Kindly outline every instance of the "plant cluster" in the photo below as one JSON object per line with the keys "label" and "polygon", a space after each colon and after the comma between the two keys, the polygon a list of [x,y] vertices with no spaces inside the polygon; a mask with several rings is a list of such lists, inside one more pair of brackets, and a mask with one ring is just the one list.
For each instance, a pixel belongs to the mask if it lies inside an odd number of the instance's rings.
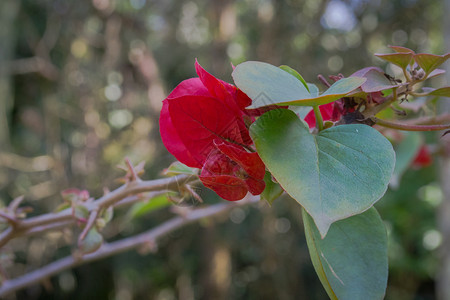
{"label": "plant cluster", "polygon": [[[201,169],[200,180],[225,200],[241,200],[249,192],[271,202],[285,191],[302,206],[305,232],[312,262],[325,289],[331,299],[381,299],[385,293],[388,271],[386,230],[382,221],[373,205],[385,194],[395,168],[395,153],[391,143],[377,128],[384,127],[401,130],[418,131],[446,130],[450,125],[440,124],[436,116],[407,123],[396,123],[382,118],[383,112],[389,109],[400,114],[405,112],[394,107],[412,97],[450,97],[450,87],[434,88],[421,86],[425,80],[443,74],[444,70],[438,69],[450,56],[418,53],[405,47],[391,46],[395,53],[375,55],[401,68],[404,79],[395,78],[377,67],[366,67],[347,77],[343,75],[330,76],[331,84],[322,76],[318,76],[327,89],[321,93],[316,85],[309,83],[295,70],[287,66],[278,67],[262,62],[245,62],[235,67],[232,74],[236,87],[224,82],[207,73],[196,61],[198,78],[189,79],[178,85],[165,101],[160,120],[160,130],[166,148],[182,163],[190,167]],[[430,160],[425,147],[418,152],[416,163],[426,164]]]}
{"label": "plant cluster", "polygon": [[[263,199],[271,205],[282,193],[287,193],[299,203],[311,259],[321,282],[331,299],[381,299],[385,292],[388,274],[387,237],[385,226],[374,205],[385,193],[392,178],[399,166],[391,141],[393,137],[387,129],[414,131],[446,130],[450,128],[450,115],[435,115],[398,122],[385,118],[390,114],[405,114],[400,105],[414,98],[428,97],[421,106],[439,97],[450,97],[450,87],[433,88],[422,85],[427,79],[444,74],[444,70],[438,69],[450,56],[417,53],[404,47],[391,46],[395,53],[375,55],[401,68],[403,75],[401,79],[387,74],[379,67],[366,67],[347,77],[341,74],[325,78],[319,74],[319,79],[326,88],[322,93],[316,85],[306,81],[298,72],[287,66],[278,67],[262,62],[249,61],[235,66],[232,75],[235,85],[227,83],[211,75],[196,62],[195,66],[198,76],[181,82],[164,101],[160,119],[160,131],[164,145],[178,160],[165,171],[169,178],[143,182],[139,177],[144,165],[133,166],[127,159],[126,174],[121,180],[124,184],[114,191],[105,191],[105,195],[98,199],[93,199],[86,190],[70,189],[62,193],[63,203],[52,213],[28,217],[29,209],[20,205],[23,198],[18,198],[0,212],[3,229],[0,235],[0,247],[17,237],[32,235],[75,225],[80,228],[77,249],[72,256],[62,259],[22,277],[4,280],[0,290],[2,296],[70,267],[138,247],[155,248],[156,239],[168,232],[194,221],[228,211],[233,207],[250,203]],[[114,210],[132,205],[132,212],[137,214],[193,197],[202,202],[194,187],[198,180],[226,200],[239,202],[222,204],[199,209],[175,209],[179,216],[141,235],[106,244],[101,231],[113,217]],[[419,167],[430,163],[429,149],[418,144],[414,164]]]}

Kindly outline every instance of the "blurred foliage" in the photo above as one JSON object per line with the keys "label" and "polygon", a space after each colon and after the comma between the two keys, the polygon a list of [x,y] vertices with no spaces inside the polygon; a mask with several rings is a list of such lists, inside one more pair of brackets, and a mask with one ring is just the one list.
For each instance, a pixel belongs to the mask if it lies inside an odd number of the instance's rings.
{"label": "blurred foliage", "polygon": [[[278,65],[285,64],[297,69],[307,81],[318,83],[314,76],[341,73],[348,75],[361,68],[371,65],[386,67],[373,53],[386,51],[388,44],[405,46],[420,52],[443,53],[442,28],[443,10],[441,1],[394,0],[368,0],[210,1],[98,0],[73,2],[60,0],[1,0],[0,5],[1,44],[0,52],[0,205],[5,205],[15,197],[23,194],[36,213],[51,211],[62,202],[60,191],[73,187],[89,190],[92,196],[101,196],[104,187],[115,188],[114,180],[123,174],[115,166],[128,156],[133,162],[146,161],[146,178],[155,178],[174,160],[161,145],[157,122],[162,99],[182,80],[195,76],[194,63],[195,57],[209,71],[220,78],[231,82],[231,65],[247,60],[259,60]],[[237,208],[219,222],[209,221],[189,226],[166,237],[157,252],[147,256],[131,252],[59,274],[40,286],[34,286],[17,293],[19,299],[325,299],[325,295],[310,262],[302,229],[299,206],[289,198],[283,197],[274,202],[272,207]],[[436,254],[440,236],[434,221],[434,211],[440,200],[434,166],[419,170],[407,170],[397,189],[389,191],[378,207],[388,227],[390,239],[390,278],[386,299],[434,299],[434,280],[437,265]],[[76,233],[63,231],[12,243],[5,249],[14,252],[14,262],[4,266],[6,273],[13,277],[70,253],[75,244]],[[158,224],[172,214],[163,208],[154,213],[129,222],[126,212],[119,211],[118,216],[105,230],[106,239],[110,240],[137,233]],[[209,203],[220,201],[208,190],[201,195]],[[389,73],[398,76],[398,69],[390,68]],[[435,142],[435,136],[426,136],[430,143]]]}

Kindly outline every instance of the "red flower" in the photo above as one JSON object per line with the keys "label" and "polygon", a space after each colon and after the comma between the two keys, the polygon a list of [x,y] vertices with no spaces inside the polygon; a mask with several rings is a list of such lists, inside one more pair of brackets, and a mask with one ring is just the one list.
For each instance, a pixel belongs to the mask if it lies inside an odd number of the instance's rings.
{"label": "red flower", "polygon": [[242,199],[248,191],[255,195],[260,194],[264,188],[264,165],[256,153],[247,151],[252,143],[244,118],[247,122],[253,120],[245,110],[245,107],[251,104],[251,99],[234,86],[218,79],[207,72],[196,62],[196,70],[199,77],[186,80],[180,83],[163,102],[163,106],[160,117],[160,131],[163,143],[169,151],[181,162],[189,166],[202,169],[200,178],[205,185],[218,193],[224,199],[232,201]]}
{"label": "red flower", "polygon": [[432,157],[428,148],[426,145],[422,145],[419,149],[414,159],[413,158],[412,166],[415,168],[421,168],[430,166],[432,163]]}

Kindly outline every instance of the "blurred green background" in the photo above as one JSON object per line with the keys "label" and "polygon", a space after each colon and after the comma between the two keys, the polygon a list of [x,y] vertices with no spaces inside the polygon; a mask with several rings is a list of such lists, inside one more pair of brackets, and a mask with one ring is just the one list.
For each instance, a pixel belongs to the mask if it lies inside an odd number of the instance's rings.
{"label": "blurred green background", "polygon": [[[234,1],[116,0],[70,1],[60,0],[1,0],[0,9],[0,205],[5,206],[15,197],[23,195],[36,214],[52,211],[61,201],[60,191],[73,187],[89,190],[92,196],[102,196],[104,186],[113,189],[119,185],[113,181],[123,173],[115,167],[127,156],[134,162],[146,161],[145,179],[158,178],[161,171],[174,160],[161,143],[158,128],[158,118],[162,100],[182,80],[196,76],[194,66],[195,57],[210,73],[231,83],[232,66],[247,60],[265,61],[276,65],[285,64],[297,69],[307,81],[317,83],[316,75],[349,74],[361,68],[373,65],[382,67],[392,75],[398,75],[398,70],[388,67],[372,53],[388,51],[388,44],[409,47],[417,52],[444,53],[444,17],[448,18],[442,1],[394,0],[350,0],[346,1],[298,0],[281,1],[259,0]],[[153,299],[161,300],[226,299],[327,299],[311,264],[304,237],[299,207],[294,200],[282,196],[272,207],[262,204],[255,207],[236,208],[227,216],[208,222],[191,225],[164,238],[157,252],[143,255],[133,251],[64,272],[39,285],[32,286],[17,293],[17,299]],[[386,299],[436,299],[435,280],[438,266],[437,253],[442,237],[436,227],[435,210],[442,199],[435,164],[419,170],[408,168],[397,189],[389,191],[377,206],[386,222],[390,240],[390,274]],[[2,261],[4,272],[11,278],[71,253],[76,241],[76,233],[63,231],[11,242],[0,254],[11,259]],[[126,219],[126,211],[117,212],[118,217],[105,229],[109,241],[150,229],[172,215],[166,208],[133,220]],[[207,191],[202,191],[207,204],[223,201]],[[437,143],[436,134],[422,135],[430,144]]]}

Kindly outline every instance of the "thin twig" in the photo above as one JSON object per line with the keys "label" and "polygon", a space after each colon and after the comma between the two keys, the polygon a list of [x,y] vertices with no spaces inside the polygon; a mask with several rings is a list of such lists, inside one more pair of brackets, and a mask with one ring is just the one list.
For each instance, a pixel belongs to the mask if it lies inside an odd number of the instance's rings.
{"label": "thin twig", "polygon": [[118,208],[131,205],[137,202],[143,201],[147,199],[151,199],[156,197],[160,195],[166,194],[170,191],[166,190],[161,190],[163,191],[158,191],[145,193],[129,196],[125,198],[114,204],[114,208]]}
{"label": "thin twig", "polygon": [[4,219],[13,226],[16,226],[18,221],[15,217],[8,214],[2,211],[0,211],[0,218],[3,218]]}
{"label": "thin twig", "polygon": [[450,123],[450,113],[448,114],[443,114],[438,116],[428,117],[424,117],[411,120],[406,120],[405,123],[412,123],[418,125],[432,125],[441,124]]}
{"label": "thin twig", "polygon": [[319,74],[317,77],[319,81],[323,84],[328,88],[331,86],[329,82],[328,84],[328,82],[323,75]]}
{"label": "thin twig", "polygon": [[448,129],[450,128],[450,124],[444,124],[422,125],[411,124],[401,123],[396,123],[380,119],[373,117],[374,118],[370,118],[375,122],[375,124],[385,127],[399,130],[410,131],[438,131]]}
{"label": "thin twig", "polygon": [[90,214],[87,223],[79,237],[78,242],[79,246],[81,243],[85,238],[89,231],[95,224],[96,220],[98,216],[99,211],[97,210],[93,210]]}
{"label": "thin twig", "polygon": [[139,177],[135,168],[129,159],[130,158],[125,158],[125,162],[127,166],[128,171],[130,172],[129,177],[130,175],[130,181],[141,181],[141,179]]}
{"label": "thin twig", "polygon": [[[129,196],[151,191],[172,190],[178,190],[180,186],[197,179],[197,176],[187,175],[180,175],[172,177],[154,180],[142,181],[136,181],[130,182],[108,193],[96,200],[85,205],[89,212],[96,210],[100,211],[101,208],[106,208],[119,202]],[[55,224],[55,227],[60,228],[62,222],[67,222],[70,224],[76,223],[71,211],[71,207],[67,209],[56,213],[49,213],[26,219],[20,221],[15,228],[9,227],[0,233],[0,248],[6,244],[10,240],[17,237],[22,236],[32,231],[31,229],[40,225],[40,232],[53,229],[51,224]]]}
{"label": "thin twig", "polygon": [[49,264],[39,269],[33,271],[17,278],[5,281],[0,288],[0,297],[4,297],[7,295],[23,288],[39,282],[51,276],[70,268],[118,254],[133,249],[135,249],[149,242],[155,243],[161,237],[177,229],[201,219],[218,215],[226,212],[237,206],[247,205],[259,201],[259,197],[251,196],[244,200],[233,202],[222,203],[203,208],[191,210],[189,213],[182,217],[176,217],[150,230],[135,236],[102,245],[96,252],[79,257],[69,256]]}
{"label": "thin twig", "polygon": [[44,225],[33,227],[25,231],[20,235],[23,236],[28,236],[35,235],[52,230],[54,230],[53,231],[62,229],[72,225],[73,224],[73,220],[67,220],[65,221],[57,222],[45,225]]}

